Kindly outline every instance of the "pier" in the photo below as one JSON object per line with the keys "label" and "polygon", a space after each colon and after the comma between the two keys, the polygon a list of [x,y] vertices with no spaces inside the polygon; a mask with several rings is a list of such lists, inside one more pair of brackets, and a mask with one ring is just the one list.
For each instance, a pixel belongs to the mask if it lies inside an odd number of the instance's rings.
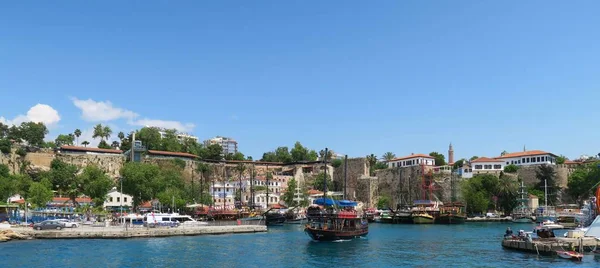
{"label": "pier", "polygon": [[600,243],[596,238],[590,237],[584,237],[582,238],[556,238],[542,239],[530,241],[518,239],[504,239],[502,242],[502,247],[508,249],[538,254],[539,255],[556,255],[556,251],[560,251],[562,250],[582,252],[591,251],[596,249]]}
{"label": "pier", "polygon": [[56,230],[35,230],[28,228],[12,228],[11,230],[20,235],[32,239],[113,239],[158,237],[181,236],[214,235],[223,234],[253,233],[260,232],[266,232],[268,228],[264,225],[230,225],[228,226],[208,226],[188,227],[166,228],[149,228],[139,227],[126,229],[122,227],[83,227],[70,229]]}

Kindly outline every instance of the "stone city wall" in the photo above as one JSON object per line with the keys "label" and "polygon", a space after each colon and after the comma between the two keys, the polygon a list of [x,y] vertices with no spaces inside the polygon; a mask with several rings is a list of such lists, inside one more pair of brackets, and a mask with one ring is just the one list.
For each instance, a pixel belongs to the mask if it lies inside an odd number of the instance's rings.
{"label": "stone city wall", "polygon": [[85,154],[72,154],[60,153],[55,155],[56,159],[64,161],[65,163],[72,164],[78,167],[83,168],[89,165],[94,165],[105,171],[109,176],[116,179],[120,177],[120,171],[123,166],[125,162],[125,157],[122,155]]}
{"label": "stone city wall", "polygon": [[[349,158],[347,166],[348,168],[347,172],[346,191],[348,199],[354,199],[359,200],[357,191],[358,183],[360,178],[369,175],[369,164],[366,158]],[[333,177],[334,187],[336,191],[343,191],[344,183],[344,164],[342,161],[342,165],[333,171]],[[364,202],[366,201],[360,200]]]}

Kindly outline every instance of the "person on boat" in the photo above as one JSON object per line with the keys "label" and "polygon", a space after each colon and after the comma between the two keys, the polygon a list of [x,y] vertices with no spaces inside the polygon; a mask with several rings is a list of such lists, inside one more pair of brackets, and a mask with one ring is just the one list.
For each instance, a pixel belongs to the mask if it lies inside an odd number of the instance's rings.
{"label": "person on boat", "polygon": [[510,227],[507,227],[507,228],[506,232],[504,236],[507,237],[511,237],[513,234],[513,232]]}

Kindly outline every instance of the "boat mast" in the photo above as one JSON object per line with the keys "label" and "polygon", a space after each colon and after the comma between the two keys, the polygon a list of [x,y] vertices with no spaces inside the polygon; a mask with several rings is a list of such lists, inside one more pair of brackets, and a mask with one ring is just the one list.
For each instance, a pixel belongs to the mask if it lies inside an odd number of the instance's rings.
{"label": "boat mast", "polygon": [[324,190],[323,197],[324,202],[326,202],[327,192],[327,160],[328,148],[325,148],[325,152],[323,157],[324,171]]}
{"label": "boat mast", "polygon": [[345,155],[344,160],[344,182],[343,199],[346,200],[347,198],[346,194],[347,178],[347,161],[348,157],[349,156]]}
{"label": "boat mast", "polygon": [[545,196],[545,210],[547,211],[548,204],[547,200],[548,202],[547,195],[547,181],[545,178],[544,182],[545,194],[544,198]]}

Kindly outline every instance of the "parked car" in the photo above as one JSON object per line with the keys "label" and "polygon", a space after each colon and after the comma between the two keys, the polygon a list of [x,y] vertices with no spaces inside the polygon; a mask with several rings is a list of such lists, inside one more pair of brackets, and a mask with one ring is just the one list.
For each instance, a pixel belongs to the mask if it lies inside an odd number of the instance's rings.
{"label": "parked car", "polygon": [[59,219],[55,220],[63,224],[63,227],[68,228],[77,228],[79,227],[79,223],[71,220],[65,219]]}
{"label": "parked car", "polygon": [[48,220],[37,223],[36,222],[33,226],[33,228],[37,230],[50,229],[54,229],[59,230],[63,229],[63,225],[61,222],[54,220]]}

